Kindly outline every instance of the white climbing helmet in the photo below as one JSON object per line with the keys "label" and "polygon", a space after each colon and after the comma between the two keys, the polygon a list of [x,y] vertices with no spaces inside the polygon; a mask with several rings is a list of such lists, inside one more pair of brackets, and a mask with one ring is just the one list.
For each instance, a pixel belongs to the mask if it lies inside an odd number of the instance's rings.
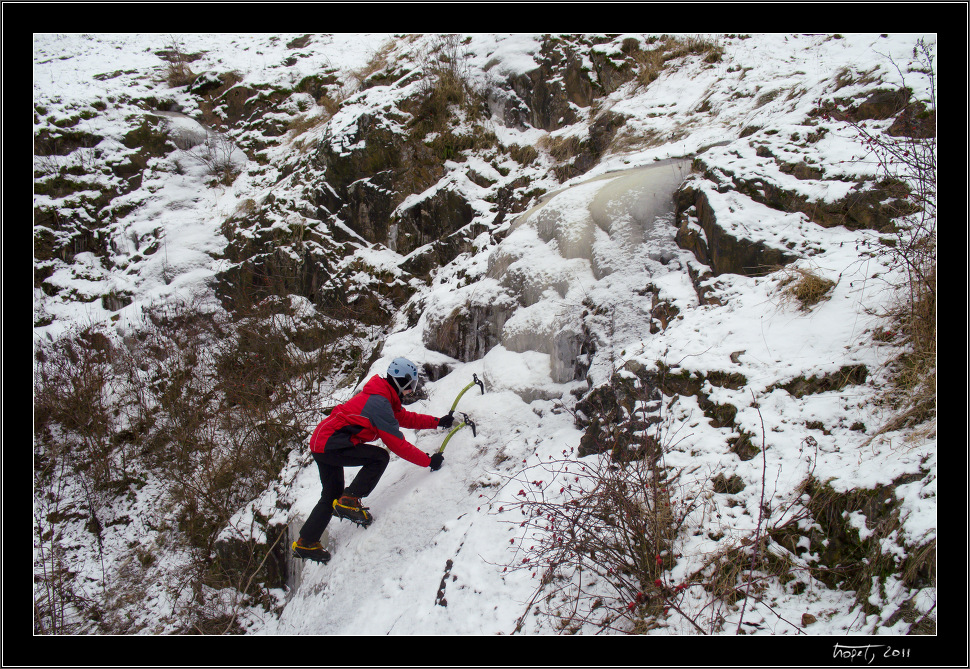
{"label": "white climbing helmet", "polygon": [[387,371],[387,375],[389,379],[397,388],[402,395],[405,390],[409,390],[413,392],[417,390],[419,377],[416,365],[406,358],[400,357],[393,360],[389,366]]}

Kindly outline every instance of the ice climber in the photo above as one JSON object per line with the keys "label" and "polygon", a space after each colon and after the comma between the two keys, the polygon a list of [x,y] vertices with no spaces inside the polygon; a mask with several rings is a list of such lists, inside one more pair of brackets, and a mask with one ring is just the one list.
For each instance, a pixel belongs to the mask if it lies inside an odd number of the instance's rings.
{"label": "ice climber", "polygon": [[[331,555],[319,542],[333,514],[366,527],[374,520],[361,500],[375,488],[389,461],[387,450],[369,442],[379,439],[396,455],[414,464],[437,471],[443,463],[443,454],[427,455],[406,440],[400,428],[416,429],[449,428],[454,421],[451,415],[438,417],[406,411],[401,400],[417,390],[419,378],[417,366],[405,358],[396,358],[389,366],[385,378],[375,374],[365,385],[362,391],[346,402],[334,408],[330,415],[318,424],[310,439],[310,449],[318,467],[322,486],[321,497],[302,526],[299,537],[292,545],[293,553],[298,557],[324,563],[330,560]],[[361,467],[350,486],[344,487],[344,467]]]}

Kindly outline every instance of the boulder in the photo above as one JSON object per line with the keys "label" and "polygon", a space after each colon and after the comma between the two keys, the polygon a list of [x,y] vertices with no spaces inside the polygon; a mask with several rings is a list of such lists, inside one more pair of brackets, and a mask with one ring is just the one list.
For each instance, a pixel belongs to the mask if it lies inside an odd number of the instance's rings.
{"label": "boulder", "polygon": [[918,139],[927,139],[936,137],[936,117],[935,110],[928,109],[923,102],[917,102],[906,107],[896,118],[894,122],[886,133],[892,136],[903,136]]}
{"label": "boulder", "polygon": [[507,119],[520,126],[526,121],[531,127],[552,131],[574,123],[578,120],[572,105],[586,107],[591,104],[593,97],[593,86],[581,60],[571,45],[562,40],[549,38],[543,41],[540,53],[535,57],[540,67],[529,72],[511,77],[508,84],[516,96],[506,101]]}
{"label": "boulder", "polygon": [[[471,223],[474,217],[474,210],[461,194],[448,188],[435,191],[432,195],[396,212],[392,217],[391,225],[394,230],[394,238],[388,240],[388,246],[402,255],[406,255],[423,246],[443,238]],[[457,255],[443,259],[443,265]]]}
{"label": "boulder", "polygon": [[203,96],[216,90],[224,86],[224,81],[218,75],[213,72],[203,72],[197,76],[187,89],[188,92],[196,95]]}
{"label": "boulder", "polygon": [[423,342],[428,349],[442,353],[463,362],[478,360],[499,343],[503,325],[512,313],[516,305],[512,300],[497,300],[490,303],[470,303],[453,310],[444,318],[438,319],[433,316],[429,317],[429,327],[424,329]]}
{"label": "boulder", "polygon": [[[629,361],[614,374],[609,383],[598,386],[585,395],[576,405],[576,423],[584,432],[579,448],[580,457],[594,453],[610,451],[615,455],[638,453],[642,456],[657,453],[658,444],[651,428],[661,420],[659,413],[663,396],[693,396],[713,427],[735,428],[736,407],[730,404],[717,404],[705,390],[705,385],[738,389],[747,386],[747,378],[735,372],[709,371],[704,375],[669,368],[658,360],[655,369],[648,368],[636,361]],[[743,432],[740,437],[728,439],[726,446],[743,460],[749,460],[760,451]]]}
{"label": "boulder", "polygon": [[[686,186],[678,193],[676,219],[679,225],[675,238],[680,247],[692,252],[700,263],[710,266],[714,274],[731,273],[749,276],[763,274],[766,267],[784,265],[794,261],[796,257],[758,241],[741,238],[729,233],[718,225],[716,213],[711,206],[707,196],[703,189]],[[702,234],[691,223],[701,228]]]}
{"label": "boulder", "polygon": [[908,104],[911,92],[907,87],[896,90],[879,90],[871,94],[867,99],[851,112],[852,118],[857,121],[873,119],[874,120],[883,120],[893,117],[905,108]]}

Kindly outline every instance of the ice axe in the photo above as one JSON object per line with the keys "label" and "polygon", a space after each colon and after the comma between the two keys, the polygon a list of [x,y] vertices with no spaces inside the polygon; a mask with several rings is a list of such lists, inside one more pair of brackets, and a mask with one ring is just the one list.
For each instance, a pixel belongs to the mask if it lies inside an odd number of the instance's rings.
{"label": "ice axe", "polygon": [[483,395],[485,391],[483,382],[477,378],[477,374],[473,374],[473,381],[466,386],[462,390],[455,399],[449,412],[449,415],[453,415],[459,401],[466,392],[475,385],[479,385]]}
{"label": "ice axe", "polygon": [[[467,424],[472,428],[473,436],[477,436],[476,425],[468,415],[462,412],[463,422],[455,425],[446,437],[438,451],[439,453],[443,452],[450,438],[459,430]],[[483,382],[477,376],[477,374],[473,374],[473,380],[466,386],[462,390],[455,399],[449,412],[449,416],[453,415],[459,401],[464,394],[475,385],[479,386],[483,395],[485,391]]]}
{"label": "ice axe", "polygon": [[466,425],[470,426],[473,432],[473,436],[477,436],[476,426],[472,419],[466,413],[460,412],[464,421],[454,426],[444,440],[438,450],[438,453],[442,453],[451,437],[458,431]]}

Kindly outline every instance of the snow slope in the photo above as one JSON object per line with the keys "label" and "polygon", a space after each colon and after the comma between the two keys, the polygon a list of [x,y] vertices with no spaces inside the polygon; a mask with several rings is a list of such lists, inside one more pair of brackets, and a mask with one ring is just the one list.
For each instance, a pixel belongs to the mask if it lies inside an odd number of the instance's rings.
{"label": "snow slope", "polygon": [[[708,164],[730,173],[758,174],[819,200],[839,199],[852,178],[878,175],[878,166],[865,161],[854,136],[833,122],[825,138],[807,146],[789,139],[794,132],[806,133],[808,114],[823,97],[860,95],[878,78],[894,82],[918,35],[776,35],[716,39],[725,51],[721,61],[704,66],[697,57],[676,61],[644,90],[627,85],[609,95],[602,106],[627,115],[625,149],[608,152],[594,169],[564,185],[546,175],[536,183],[559,193],[545,207],[562,214],[559,230],[605,217],[618,226],[613,236],[592,225],[601,260],[565,255],[563,243],[542,239],[534,227],[539,211],[507,224],[501,243],[486,239],[442,270],[410,300],[425,315],[411,328],[403,317],[396,322],[369,373],[381,373],[394,356],[449,368],[447,376],[424,384],[427,398],[408,409],[440,416],[475,373],[486,382],[487,392],[469,391],[460,404],[477,422],[477,437],[464,428],[449,442],[442,470],[430,473],[395,457],[367,503],[377,520],[368,530],[333,520],[326,539],[334,557],[327,566],[294,563],[293,590],[277,592],[280,614],[248,609],[240,620],[249,633],[267,635],[473,635],[557,633],[555,622],[530,607],[538,576],[521,564],[535,538],[522,524],[519,491],[538,488],[554,500],[567,474],[547,463],[574,456],[582,435],[572,413],[582,381],[559,382],[549,353],[536,341],[554,317],[575,328],[584,297],[615,310],[615,322],[584,321],[610,348],[600,348],[589,370],[593,386],[605,382],[627,362],[650,367],[661,361],[685,373],[736,372],[748,379],[743,389],[706,385],[711,400],[738,407],[737,426],[768,442],[764,456],[742,461],[724,448],[730,429],[711,427],[694,397],[664,398],[664,417],[672,426],[666,466],[683,470],[682,495],[695,494],[718,472],[748,482],[743,491],[730,495],[705,494],[707,517],[690,521],[721,534],[683,535],[667,579],[678,584],[716,550],[756,531],[762,499],[780,515],[797,500],[797,487],[809,473],[840,491],[888,484],[905,474],[931,473],[896,491],[902,513],[899,535],[884,550],[923,545],[936,538],[936,435],[903,433],[871,434],[889,415],[877,403],[883,366],[897,351],[870,338],[881,322],[872,313],[891,300],[889,271],[881,257],[858,252],[878,244],[878,233],[816,226],[800,215],[777,212],[732,191],[713,195],[720,222],[768,244],[794,244],[800,255],[795,264],[835,282],[828,299],[805,311],[785,296],[782,271],[755,278],[725,273],[706,282],[721,304],[700,304],[686,268],[704,270],[690,253],[675,247],[670,213],[629,242],[621,220],[592,203],[604,185],[663,160],[703,153]],[[146,240],[158,231],[165,251],[107,269],[95,255],[56,268],[53,281],[65,290],[95,297],[115,290],[133,294],[133,304],[114,313],[96,301],[78,302],[35,292],[35,311],[48,317],[34,335],[55,337],[72,324],[120,316],[120,327],[138,322],[139,305],[208,291],[203,282],[219,271],[220,223],[243,203],[272,189],[274,176],[247,166],[231,186],[206,187],[199,172],[174,169],[166,157],[133,197],[140,205],[110,232],[115,240]],[[108,95],[147,96],[158,89],[162,64],[152,52],[167,45],[162,36],[36,36],[34,43],[34,104],[48,106],[50,116]],[[748,633],[796,635],[905,634],[910,624],[885,620],[905,600],[923,614],[936,604],[936,590],[909,591],[901,582],[875,589],[870,600],[886,612],[867,616],[854,601],[854,593],[830,589],[809,577],[800,592],[773,582],[766,593],[772,608],[750,605],[744,613]],[[488,267],[504,254],[517,256],[528,246],[527,274],[566,276],[566,291],[542,291],[509,322],[509,343],[495,346],[481,359],[463,363],[426,347],[428,315],[445,312],[477,293],[489,299],[504,294]],[[295,66],[282,67],[292,35],[190,35],[179,35],[185,48],[253,83],[294,81],[328,67],[345,75],[364,66],[386,41],[383,35],[317,35]],[[295,531],[320,495],[317,470],[305,455],[293,454],[285,492],[269,492],[235,517],[236,528],[251,527],[254,508]],[[479,34],[466,44],[470,77],[477,82],[533,69],[538,36]],[[763,140],[791,163],[808,158],[846,181],[799,180],[764,165],[740,133],[751,125],[779,130]],[[866,383],[797,398],[779,387],[791,379],[821,375],[863,363],[871,373]],[[659,335],[648,331],[651,295],[641,291],[649,282],[679,313]],[[383,105],[381,89],[369,89],[334,117],[333,133],[360,111],[351,105]],[[526,144],[547,133],[512,130],[493,118],[501,141]],[[671,615],[652,634],[690,634],[695,631],[683,616]],[[444,433],[404,431],[422,451],[436,450]],[[683,599],[683,610],[702,617],[706,599],[693,590]],[[389,267],[402,258],[386,248],[359,250]],[[740,621],[741,607],[726,607],[721,632],[733,633]],[[121,132],[101,119],[97,130],[116,151]],[[835,86],[843,73],[867,73],[871,82]],[[551,134],[585,133],[590,111],[579,110],[585,121]],[[281,160],[293,147],[285,139],[269,151]],[[918,98],[928,94],[916,77],[907,80]],[[817,447],[807,447],[805,423],[825,426],[809,432]],[[120,68],[126,73],[104,81],[91,77]],[[811,626],[800,627],[803,613],[817,618]],[[195,115],[186,98],[181,113]]]}

